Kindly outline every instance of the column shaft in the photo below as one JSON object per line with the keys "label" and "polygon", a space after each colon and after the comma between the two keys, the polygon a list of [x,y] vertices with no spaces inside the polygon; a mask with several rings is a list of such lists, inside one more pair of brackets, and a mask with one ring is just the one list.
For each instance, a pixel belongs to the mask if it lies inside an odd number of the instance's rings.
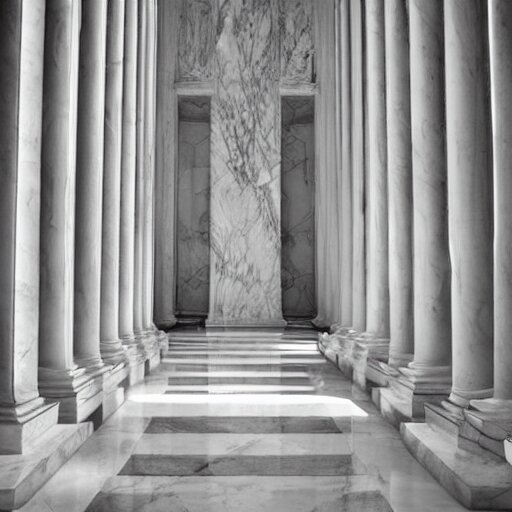
{"label": "column shaft", "polygon": [[484,1],[444,0],[445,18],[446,86],[448,189],[449,234],[452,277],[453,385],[450,400],[459,406],[466,407],[470,398],[483,398],[492,394],[493,374],[493,290],[492,259],[493,236],[492,223],[492,174],[488,100],[486,58],[486,5]]}
{"label": "column shaft", "polygon": [[124,23],[125,19],[125,0],[110,0],[108,4],[107,23],[106,82],[105,95],[104,152],[102,240],[101,277],[100,346],[103,361],[115,364],[124,359],[124,352],[119,337],[120,301],[119,297],[120,283],[120,234],[121,180],[123,88]]}
{"label": "column shaft", "polygon": [[126,0],[125,13],[123,84],[122,152],[121,161],[121,205],[119,277],[119,331],[124,342],[129,343],[133,340],[134,324],[134,263],[135,205],[136,153],[136,109],[137,87],[137,49],[138,33],[137,29],[138,7],[138,0]]}
{"label": "column shaft", "polygon": [[366,69],[368,113],[367,212],[367,248],[366,253],[367,275],[367,306],[366,331],[380,337],[389,337],[388,239],[387,174],[386,125],[385,49],[384,32],[384,0],[367,0],[366,5],[366,45],[367,54]]}
{"label": "column shaft", "polygon": [[341,0],[339,16],[340,58],[340,74],[338,78],[340,86],[341,142],[341,156],[340,160],[341,170],[341,220],[340,231],[341,247],[340,251],[341,265],[341,326],[349,327],[353,325],[352,311],[352,267],[353,247],[352,243],[353,237],[352,228],[353,224],[352,211],[352,193],[351,134],[351,59],[350,36],[350,13],[349,0]]}
{"label": "column shaft", "polygon": [[385,21],[386,83],[388,183],[389,247],[390,350],[389,363],[393,366],[402,366],[412,359],[413,345],[413,313],[412,298],[413,290],[412,267],[412,169],[410,100],[409,48],[408,22],[406,0],[385,0]]}
{"label": "column shaft", "polygon": [[175,256],[175,207],[176,147],[175,138],[177,130],[177,100],[174,88],[178,33],[178,16],[174,4],[167,2],[160,2],[158,8],[158,56],[157,103],[156,120],[157,124],[155,194],[155,227],[156,231],[155,252],[154,314],[157,325],[162,328],[169,328],[176,324],[174,304],[176,287],[175,280],[176,265]]}
{"label": "column shaft", "polygon": [[136,335],[141,335],[143,330],[143,299],[144,277],[144,169],[146,161],[145,154],[145,105],[146,83],[146,46],[147,42],[146,19],[147,13],[146,0],[139,0],[137,64],[137,88],[136,111],[136,164],[135,197],[135,242],[134,277],[134,331]]}
{"label": "column shaft", "polygon": [[80,50],[78,112],[76,200],[75,255],[75,291],[74,344],[75,356],[80,365],[90,367],[102,366],[100,351],[101,242],[102,232],[102,198],[105,78],[106,25],[107,3],[102,0],[89,0],[82,5],[82,24],[80,34]]}
{"label": "column shaft", "polygon": [[34,421],[40,424],[36,431],[42,433],[57,421],[57,405],[48,406],[39,396],[37,377],[38,355],[38,336],[37,325],[39,317],[39,235],[41,147],[44,27],[45,4],[16,1],[0,3],[0,60],[2,67],[0,78],[0,116],[2,123],[0,138],[0,234],[4,243],[0,252],[0,352],[1,356],[0,375],[0,454],[24,453],[33,440],[34,425],[28,435],[23,427]]}
{"label": "column shaft", "polygon": [[76,0],[48,0],[46,4],[46,19],[44,73],[41,190],[41,259],[39,339],[40,391],[45,396],[53,395],[62,396],[66,389],[71,393],[70,382],[84,370],[78,371],[73,358],[73,331],[75,195],[76,125],[80,15],[80,2]]}
{"label": "column shaft", "polygon": [[352,218],[353,222],[352,293],[352,327],[359,332],[364,331],[366,324],[365,248],[365,186],[364,119],[363,65],[364,45],[361,0],[351,0],[350,10],[351,60],[351,102],[352,106],[351,125],[351,157],[352,179]]}
{"label": "column shaft", "polygon": [[510,341],[512,333],[512,177],[511,169],[512,161],[512,47],[512,4],[505,0],[496,0],[489,3],[489,14],[491,89],[494,168],[494,398],[501,400],[512,400],[512,347]]}
{"label": "column shaft", "polygon": [[450,293],[450,265],[448,249],[448,237],[444,97],[444,48],[442,0],[435,0],[427,4],[419,0],[411,0],[410,5],[411,116],[412,120],[414,231],[414,315],[415,321],[414,344],[414,364],[410,367],[449,367],[451,358]]}

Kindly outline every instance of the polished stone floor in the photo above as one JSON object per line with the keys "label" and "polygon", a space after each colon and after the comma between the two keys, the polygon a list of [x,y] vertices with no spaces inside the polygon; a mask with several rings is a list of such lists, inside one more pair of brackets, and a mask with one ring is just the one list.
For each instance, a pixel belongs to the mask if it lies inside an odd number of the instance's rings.
{"label": "polished stone floor", "polygon": [[283,336],[207,337],[203,331],[191,330],[173,331],[170,337],[170,350],[160,368],[131,390],[125,403],[80,449],[22,510],[36,512],[90,512],[165,511],[194,512],[214,511],[373,512],[454,512],[463,510],[408,453],[397,432],[381,418],[366,394],[359,391],[318,353],[314,330],[291,329]]}

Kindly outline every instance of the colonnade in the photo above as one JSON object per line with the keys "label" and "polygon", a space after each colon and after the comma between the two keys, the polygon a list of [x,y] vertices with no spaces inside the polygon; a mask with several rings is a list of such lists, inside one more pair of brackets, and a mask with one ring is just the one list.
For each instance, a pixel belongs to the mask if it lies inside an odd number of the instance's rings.
{"label": "colonnade", "polygon": [[[351,171],[351,203],[350,224],[342,222],[339,237],[353,248],[352,270],[346,273],[341,286],[352,289],[351,317],[342,309],[329,334],[321,337],[321,350],[357,383],[369,390],[384,415],[401,428],[404,439],[421,461],[425,449],[435,455],[422,462],[441,480],[446,479],[436,460],[441,460],[461,479],[460,471],[442,458],[442,449],[428,439],[427,427],[456,440],[454,450],[469,446],[488,463],[489,452],[504,458],[503,441],[507,433],[502,424],[512,424],[511,264],[512,224],[512,181],[510,177],[512,134],[512,111],[510,107],[512,60],[512,8],[508,0],[365,0],[341,0],[336,21],[340,27],[350,27],[350,79],[342,78],[341,89],[348,88],[352,98],[350,108],[339,108],[343,129],[338,145],[345,148],[350,139],[350,158],[339,159],[337,172]],[[366,269],[363,293],[357,283],[360,270],[361,239],[364,235]],[[423,420],[426,414],[427,425],[417,426],[406,422]],[[476,501],[458,496],[470,508]]]}
{"label": "colonnade", "polygon": [[0,454],[30,452],[38,438],[58,422],[76,424],[93,415],[100,422],[122,403],[124,388],[142,379],[147,371],[160,363],[160,350],[166,347],[167,337],[153,325],[153,229],[155,150],[156,29],[157,11],[156,0],[49,0],[40,3],[15,0],[0,5],[0,27],[2,72],[0,78],[0,111],[4,127],[0,134],[0,158],[2,173],[0,229],[5,243],[0,250],[1,295],[0,382]]}

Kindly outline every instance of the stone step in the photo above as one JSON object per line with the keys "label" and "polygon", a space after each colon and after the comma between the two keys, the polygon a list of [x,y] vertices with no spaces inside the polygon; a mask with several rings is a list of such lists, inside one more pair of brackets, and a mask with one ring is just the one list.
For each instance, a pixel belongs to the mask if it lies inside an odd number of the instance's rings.
{"label": "stone step", "polygon": [[214,372],[211,376],[200,377],[192,376],[184,376],[178,373],[169,377],[168,382],[169,386],[184,385],[189,385],[212,386],[227,385],[231,386],[236,385],[269,385],[292,386],[305,386],[310,385],[310,381],[309,377],[293,378],[289,378],[281,376],[251,377],[216,377]]}
{"label": "stone step", "polygon": [[338,434],[351,431],[351,417],[334,418],[326,416],[309,417],[305,416],[269,416],[265,417],[255,416],[182,416],[180,417],[152,417],[145,432],[150,434],[169,433],[227,433],[240,434],[244,433],[265,434],[285,433],[290,434],[296,433],[325,434]]}
{"label": "stone step", "polygon": [[204,385],[187,384],[175,385],[169,385],[164,394],[180,394],[184,393],[199,394],[260,394],[264,393],[285,394],[310,394],[316,392],[316,388],[311,385],[291,385],[269,384],[212,384],[208,383]]}
{"label": "stone step", "polygon": [[144,510],[171,510],[220,512],[248,510],[263,510],[279,512],[310,512],[314,510],[325,512],[393,512],[390,506],[379,490],[379,482],[375,477],[361,476],[311,476],[297,477],[285,476],[278,478],[270,476],[194,477],[181,477],[116,476],[107,480],[100,494],[96,496],[87,510],[91,512],[132,512]]}

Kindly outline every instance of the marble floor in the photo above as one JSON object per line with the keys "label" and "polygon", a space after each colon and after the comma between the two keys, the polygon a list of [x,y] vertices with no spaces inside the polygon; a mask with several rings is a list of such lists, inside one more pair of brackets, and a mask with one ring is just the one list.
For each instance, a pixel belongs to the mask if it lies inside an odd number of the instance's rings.
{"label": "marble floor", "polygon": [[94,433],[78,451],[21,510],[35,512],[122,512],[132,511],[227,512],[231,511],[358,512],[458,512],[466,509],[453,500],[412,457],[401,442],[398,432],[384,421],[366,395],[352,386],[316,349],[316,332],[305,329],[290,329],[283,336],[207,337],[203,331],[189,329],[170,333],[170,350],[159,368],[131,390],[124,405]]}

